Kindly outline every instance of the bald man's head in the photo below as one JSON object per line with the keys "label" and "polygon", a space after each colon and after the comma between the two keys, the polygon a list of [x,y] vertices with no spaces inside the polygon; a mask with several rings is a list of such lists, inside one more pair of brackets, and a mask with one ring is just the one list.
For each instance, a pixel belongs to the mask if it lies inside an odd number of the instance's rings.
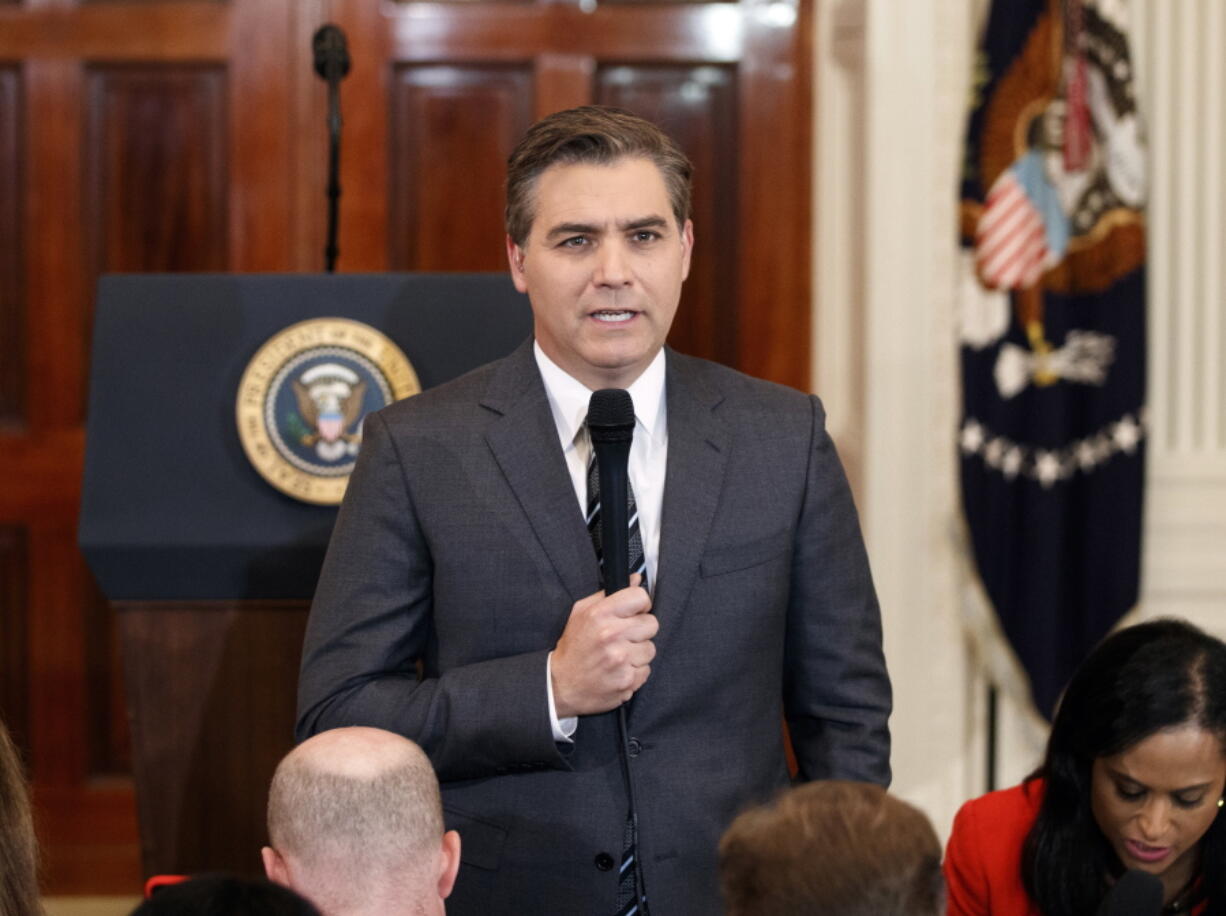
{"label": "bald man's head", "polygon": [[431,894],[440,890],[439,901],[449,892],[454,876],[450,855],[452,844],[458,866],[458,836],[445,833],[438,782],[428,758],[414,743],[396,734],[372,728],[354,727],[325,731],[299,745],[282,760],[274,775],[269,795],[268,828],[272,848],[264,853],[269,876],[304,893],[327,912],[361,912],[361,894]]}

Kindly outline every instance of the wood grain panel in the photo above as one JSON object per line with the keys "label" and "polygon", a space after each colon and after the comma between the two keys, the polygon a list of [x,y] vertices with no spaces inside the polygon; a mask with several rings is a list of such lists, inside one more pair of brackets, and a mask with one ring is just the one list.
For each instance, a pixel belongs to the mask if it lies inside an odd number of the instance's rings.
{"label": "wood grain panel", "polygon": [[29,521],[27,529],[30,576],[28,586],[30,656],[37,661],[30,678],[32,770],[35,780],[50,786],[70,787],[78,785],[89,773],[87,735],[82,727],[89,701],[87,684],[80,675],[85,663],[85,637],[80,619],[85,601],[86,574],[83,563],[72,551],[75,540],[75,518],[50,516]]}
{"label": "wood grain panel", "polygon": [[736,234],[738,226],[737,178],[738,146],[735,72],[729,68],[710,66],[642,66],[623,64],[600,67],[596,79],[596,101],[625,108],[658,124],[680,144],[694,164],[693,218],[695,226],[695,247],[690,276],[685,285],[681,305],[668,339],[671,345],[683,352],[703,355],[736,366],[737,265]]}
{"label": "wood grain panel", "polygon": [[[82,190],[83,170],[82,110],[83,72],[78,60],[50,58],[27,60],[23,65],[26,111],[39,113],[26,121],[26,203],[25,226],[28,354],[27,397],[27,423],[33,433],[55,435],[82,422],[84,411],[90,280],[83,265]],[[35,506],[41,500],[58,498],[58,490],[29,487],[26,496]],[[59,452],[47,450],[35,464],[57,462]]]}
{"label": "wood grain panel", "polygon": [[18,526],[0,525],[0,716],[17,746],[28,758],[29,744],[29,672],[27,587],[28,565],[24,530]]}
{"label": "wood grain panel", "polygon": [[68,787],[51,785],[34,775],[33,794],[37,828],[43,855],[42,878],[44,894],[101,894],[135,896],[142,885],[139,844],[132,784],[130,779],[92,779],[82,785]]}
{"label": "wood grain panel", "polygon": [[138,802],[145,873],[227,870],[252,875],[262,874],[258,848],[266,840],[265,817],[267,790],[276,762],[292,747],[298,666],[308,607],[305,602],[126,602],[118,605],[131,714],[134,722],[134,770],[141,789]]}
{"label": "wood grain panel", "polygon": [[597,61],[590,55],[583,54],[547,52],[537,56],[534,61],[535,83],[535,103],[534,118],[538,119],[559,111],[593,103],[593,80]]}
{"label": "wood grain panel", "polygon": [[237,3],[212,0],[179,0],[175,2],[132,2],[78,5],[62,0],[28,0],[5,7],[0,3],[0,59],[40,58],[103,61],[179,60],[194,61],[224,59],[232,23],[231,13]]}
{"label": "wood grain panel", "polygon": [[297,109],[294,83],[315,81],[319,93],[324,85],[314,74],[310,41],[295,41],[294,22],[322,25],[322,8],[328,0],[230,0],[226,5],[233,9],[233,25],[227,67],[227,123],[229,138],[225,189],[230,207],[228,269],[239,272],[277,272],[292,268],[295,233],[288,228],[296,222],[322,212],[322,206],[297,214],[293,210],[296,183],[312,175],[325,148],[321,142],[313,151],[296,148],[292,139],[303,112]]}
{"label": "wood grain panel", "polygon": [[24,322],[23,253],[21,225],[22,165],[20,140],[22,119],[20,73],[14,66],[0,66],[0,427],[11,428],[21,426],[25,408],[26,339]]}
{"label": "wood grain panel", "polygon": [[109,776],[128,776],[131,772],[130,732],[122,674],[123,670],[116,612],[98,589],[91,576],[86,585],[85,626],[85,676],[87,687],[88,768],[91,779]]}
{"label": "wood grain panel", "polygon": [[[286,240],[292,253],[289,265],[276,265],[277,269],[310,272],[323,271],[325,266],[327,155],[327,98],[326,83],[314,73],[312,43],[314,31],[328,19],[324,14],[330,0],[295,0],[293,30],[286,40],[290,44],[293,79],[288,80],[286,109],[291,113],[289,130],[285,140],[296,156],[292,175],[286,176],[292,195],[287,207],[289,230]],[[267,269],[260,265],[249,266],[243,261],[231,267],[241,271]],[[233,77],[241,81],[241,73]],[[286,82],[283,76],[278,82]]]}
{"label": "wood grain panel", "polygon": [[[504,174],[507,155],[533,120],[533,82],[530,68],[411,65],[397,68],[392,89],[391,153],[392,190],[389,262],[393,269],[443,271],[501,270],[506,268],[503,241]],[[464,169],[453,167],[463,161]]]}
{"label": "wood grain panel", "polygon": [[7,519],[47,517],[51,516],[74,517],[80,500],[84,445],[83,428],[42,433],[35,436],[6,436],[0,439],[2,458],[0,462],[0,518]]}
{"label": "wood grain panel", "polygon": [[[445,2],[461,4],[474,4],[482,2],[482,0],[445,0]],[[417,1],[415,0],[391,0],[397,6],[404,6]],[[500,0],[500,2],[507,3],[531,3],[533,0]]]}
{"label": "wood grain panel", "polygon": [[226,128],[225,73],[221,67],[160,67],[94,66],[87,75],[87,221],[94,272],[224,271],[227,260]]}
{"label": "wood grain panel", "polygon": [[[30,576],[28,592],[30,655],[37,662],[30,672],[31,764],[39,832],[43,841],[45,886],[58,889],[85,888],[101,893],[130,893],[139,886],[138,843],[132,781],[95,749],[94,721],[109,716],[110,698],[95,694],[97,680],[90,677],[90,607],[100,599],[76,547],[76,515],[35,519],[27,526]],[[126,729],[113,740],[126,740]],[[123,754],[111,755],[122,762]]]}
{"label": "wood grain panel", "polygon": [[811,308],[811,120],[813,0],[779,0],[746,17],[743,39],[747,65],[739,68],[737,91],[740,101],[738,127],[742,153],[737,191],[740,204],[738,235],[757,241],[741,260],[737,322],[738,367],[751,374],[809,391]]}
{"label": "wood grain panel", "polygon": [[[635,4],[618,7],[599,3],[586,12],[580,4],[555,2],[519,5],[508,3],[418,3],[380,7],[390,33],[391,54],[400,61],[513,61],[545,53],[577,53],[608,60],[631,60],[646,64],[669,61],[736,63],[743,54],[744,21],[736,3],[701,3]],[[349,0],[372,8],[377,6],[364,0]]]}

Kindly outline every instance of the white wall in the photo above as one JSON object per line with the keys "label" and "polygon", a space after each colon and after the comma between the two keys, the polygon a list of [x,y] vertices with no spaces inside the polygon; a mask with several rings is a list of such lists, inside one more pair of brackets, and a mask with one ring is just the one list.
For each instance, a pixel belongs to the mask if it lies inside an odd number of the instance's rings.
{"label": "white wall", "polygon": [[[895,686],[894,791],[926,809],[943,836],[959,803],[984,789],[984,667],[962,635],[961,619],[980,600],[963,552],[954,438],[959,412],[956,313],[958,279],[957,188],[971,56],[986,0],[819,0],[815,46],[814,377],[856,492],[885,618],[887,656]],[[1226,343],[1223,196],[1226,160],[1221,154],[1226,105],[1220,48],[1226,45],[1226,5],[1219,0],[1133,0],[1134,39],[1144,108],[1151,125],[1150,291],[1151,421],[1142,605],[1132,617],[1179,613],[1226,637]],[[1038,762],[1045,734],[1033,715],[1006,695],[1002,700],[998,776],[1001,785],[1016,782]],[[994,669],[1009,671],[1012,658],[994,657]]]}
{"label": "white wall", "polygon": [[1150,145],[1149,399],[1151,418],[1150,462],[1146,498],[1142,615],[1178,614],[1226,637],[1226,267],[1226,154],[1226,72],[1221,49],[1226,46],[1226,5],[1219,0],[1133,0],[1134,42],[1143,107],[1148,116]]}

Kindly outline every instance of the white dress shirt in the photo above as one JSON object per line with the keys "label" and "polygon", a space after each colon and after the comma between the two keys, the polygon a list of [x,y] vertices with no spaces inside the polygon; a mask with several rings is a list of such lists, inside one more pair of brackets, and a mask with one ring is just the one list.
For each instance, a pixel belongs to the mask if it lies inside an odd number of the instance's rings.
{"label": "white dress shirt", "polygon": [[[662,503],[667,461],[667,415],[665,399],[665,357],[662,349],[640,376],[627,388],[634,406],[635,426],[628,463],[628,476],[634,493],[645,559],[649,590],[657,580]],[[559,367],[534,342],[534,355],[543,379],[549,403],[581,513],[586,515],[587,489],[587,464],[591,446],[586,434],[581,435],[592,391]],[[552,692],[551,667],[547,663],[547,684],[551,722],[555,740],[570,741],[577,725],[577,716],[558,720]]]}

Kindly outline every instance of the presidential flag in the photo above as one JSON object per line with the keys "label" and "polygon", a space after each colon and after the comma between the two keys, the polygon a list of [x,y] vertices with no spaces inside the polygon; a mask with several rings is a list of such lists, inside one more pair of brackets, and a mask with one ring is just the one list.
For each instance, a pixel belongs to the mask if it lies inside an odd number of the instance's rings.
{"label": "presidential flag", "polygon": [[960,327],[964,406],[959,437],[962,495],[975,566],[1003,634],[1028,678],[1038,712],[1050,716],[1060,691],[1092,646],[1137,602],[1145,435],[1144,148],[1127,37],[1125,0],[993,0],[978,54],[965,154],[960,215],[966,270]]}

